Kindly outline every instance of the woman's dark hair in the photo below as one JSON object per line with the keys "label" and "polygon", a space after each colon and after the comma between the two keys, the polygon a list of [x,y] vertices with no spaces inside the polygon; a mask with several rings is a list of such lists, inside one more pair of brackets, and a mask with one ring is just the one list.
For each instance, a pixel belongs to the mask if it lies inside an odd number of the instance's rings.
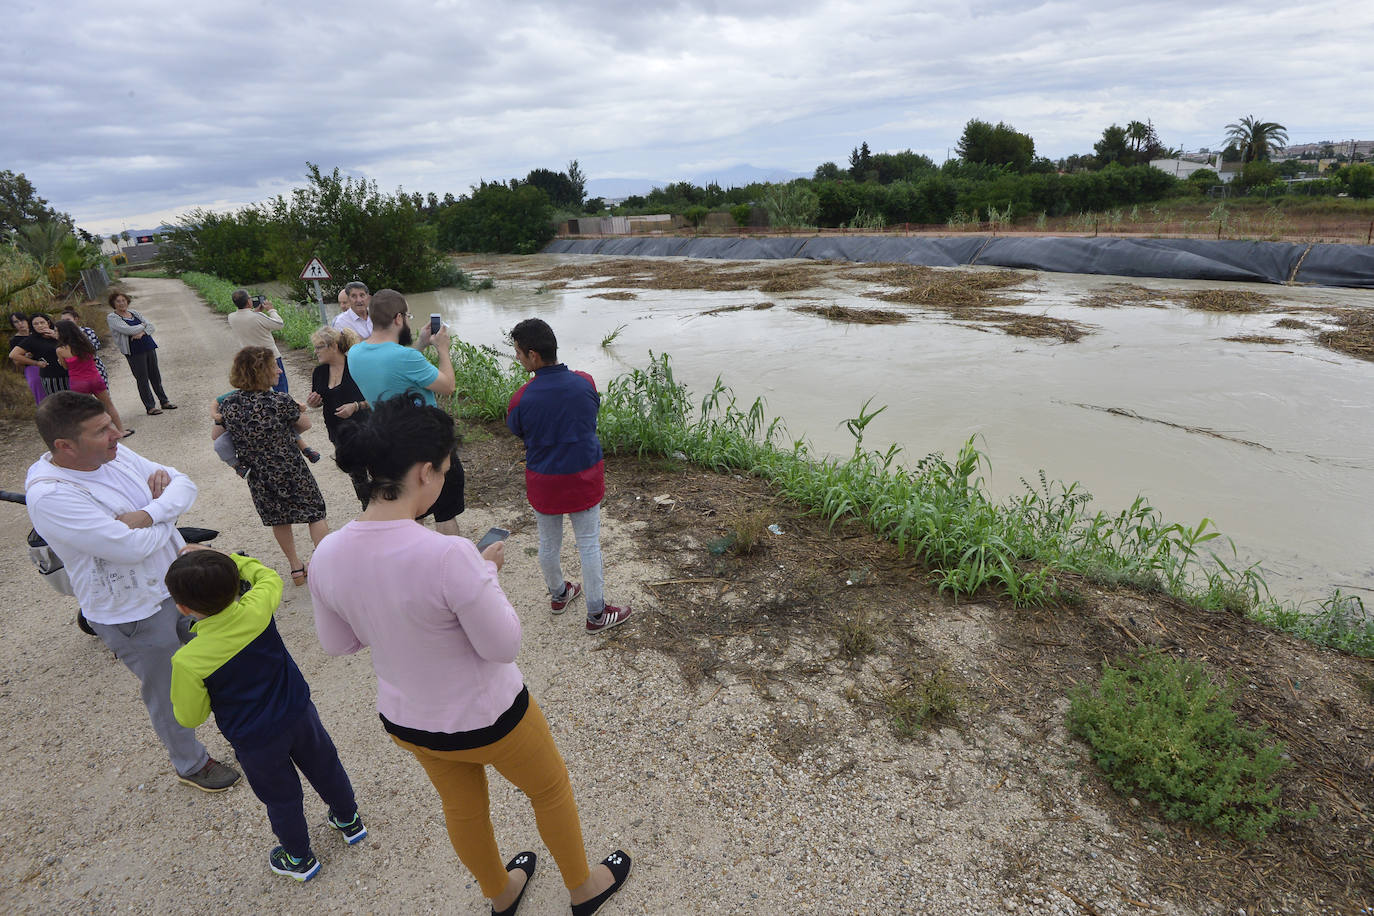
{"label": "woman's dark hair", "polygon": [[16,311],[9,312],[9,318],[12,329],[17,321],[23,321],[27,326],[28,322],[28,316],[24,313]]}
{"label": "woman's dark hair", "polygon": [[403,479],[412,467],[423,462],[438,467],[453,453],[457,441],[452,417],[440,408],[426,405],[417,391],[381,402],[364,420],[341,424],[337,436],[335,460],[340,469],[351,475],[366,475],[369,498],[392,500],[399,498]]}
{"label": "woman's dark hair", "polygon": [[79,326],[73,321],[64,319],[58,322],[56,326],[59,343],[71,350],[74,357],[94,356],[95,351],[89,340]]}
{"label": "woman's dark hair", "polygon": [[107,303],[111,308],[115,308],[115,299],[118,297],[124,297],[126,301],[131,303],[132,297],[126,292],[120,289],[112,289],[107,296]]}
{"label": "woman's dark hair", "polygon": [[51,316],[45,313],[39,312],[29,316],[30,329],[33,333],[33,322],[37,319],[43,319],[49,328],[55,328],[56,323]]}

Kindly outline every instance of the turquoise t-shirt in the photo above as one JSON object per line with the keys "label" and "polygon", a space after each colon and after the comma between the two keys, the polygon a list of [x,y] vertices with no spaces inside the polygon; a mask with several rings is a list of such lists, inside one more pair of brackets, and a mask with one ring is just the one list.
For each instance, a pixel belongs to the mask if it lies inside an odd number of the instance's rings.
{"label": "turquoise t-shirt", "polygon": [[439,370],[417,350],[388,341],[380,343],[365,342],[354,345],[347,350],[348,371],[366,400],[373,405],[413,390],[421,392],[425,404],[436,406],[435,394],[427,388],[439,377]]}

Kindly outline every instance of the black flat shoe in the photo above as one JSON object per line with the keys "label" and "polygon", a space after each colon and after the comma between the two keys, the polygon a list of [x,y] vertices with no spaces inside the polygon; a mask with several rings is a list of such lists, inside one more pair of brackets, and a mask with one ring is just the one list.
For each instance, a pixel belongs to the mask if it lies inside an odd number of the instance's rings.
{"label": "black flat shoe", "polygon": [[617,850],[602,861],[612,873],[614,881],[610,887],[594,898],[579,904],[572,904],[571,909],[573,916],[591,916],[622,887],[629,873],[631,866],[631,858],[621,850]]}
{"label": "black flat shoe", "polygon": [[507,863],[506,869],[508,873],[516,868],[525,872],[527,879],[515,901],[506,909],[498,912],[493,907],[491,916],[515,916],[524,894],[528,888],[537,864],[537,855],[531,851],[526,851],[520,853]]}
{"label": "black flat shoe", "polygon": [[173,403],[167,402],[161,405],[162,409],[167,410],[173,410],[177,409],[177,405]]}

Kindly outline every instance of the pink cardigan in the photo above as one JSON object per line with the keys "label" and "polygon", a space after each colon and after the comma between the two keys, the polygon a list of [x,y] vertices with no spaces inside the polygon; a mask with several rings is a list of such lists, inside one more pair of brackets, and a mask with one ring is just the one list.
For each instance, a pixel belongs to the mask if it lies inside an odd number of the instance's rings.
{"label": "pink cardigan", "polygon": [[378,685],[377,709],[388,721],[407,728],[440,733],[464,732],[491,726],[523,690],[523,677],[514,662],[520,646],[521,628],[518,617],[499,584],[495,565],[483,560],[470,540],[438,534],[411,520],[388,522],[354,521],[324,538],[312,557],[309,580],[318,637],[326,654],[345,655],[369,646]]}

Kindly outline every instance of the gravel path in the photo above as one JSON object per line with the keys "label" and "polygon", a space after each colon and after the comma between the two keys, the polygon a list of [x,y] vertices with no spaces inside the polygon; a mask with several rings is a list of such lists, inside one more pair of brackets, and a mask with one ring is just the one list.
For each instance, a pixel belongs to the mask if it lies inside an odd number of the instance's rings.
{"label": "gravel path", "polygon": [[[1150,890],[1137,871],[1137,858],[1079,786],[1080,754],[1060,728],[1044,731],[986,709],[962,733],[947,729],[916,743],[899,740],[880,722],[862,719],[840,691],[848,675],[837,671],[833,691],[765,703],[748,684],[713,681],[688,689],[670,660],[651,654],[628,655],[582,631],[579,614],[549,615],[530,537],[516,535],[501,578],[526,627],[519,663],[570,767],[591,858],[623,846],[637,860],[632,880],[605,913],[1141,913],[1187,913]],[[277,619],[354,782],[371,836],[349,849],[324,825],[325,805],[307,791],[307,811],[322,872],[303,886],[271,874],[264,860],[273,840],[263,809],[245,785],[212,797],[178,783],[145,718],[134,680],[101,644],[72,626],[75,602],[48,592],[29,564],[21,540],[29,524],[20,506],[0,505],[9,562],[0,583],[0,728],[4,737],[0,785],[0,899],[6,912],[480,913],[485,901],[448,844],[437,799],[418,764],[388,741],[376,718],[374,680],[367,656],[325,657],[315,640],[308,592],[289,585]],[[181,410],[145,417],[122,359],[111,360],[115,401],[135,428],[134,450],[187,472],[201,489],[183,523],[218,528],[220,549],[247,551],[286,573],[280,552],[254,512],[244,484],[210,451],[208,404],[225,389],[233,345],[226,323],[177,280],[130,280],[136,307],[155,320],[166,388]],[[523,797],[492,773],[492,812],[504,854],[531,847],[545,857],[521,908],[523,915],[567,913],[567,898]],[[640,539],[654,536],[611,517],[604,521],[609,590],[651,615],[653,598],[639,585],[671,574],[638,561]],[[978,605],[962,605],[937,634],[956,660],[982,639]],[[337,528],[357,512],[348,480],[327,461],[314,467]],[[42,444],[33,433],[10,436],[0,487],[17,490]],[[794,758],[776,751],[779,732],[823,721],[835,738]],[[471,509],[459,519],[464,535],[524,518],[524,503]],[[292,391],[303,400],[310,368],[298,354],[287,357]],[[214,755],[230,757],[227,743],[209,723],[199,733]],[[306,435],[312,445],[330,454],[322,423]]]}

